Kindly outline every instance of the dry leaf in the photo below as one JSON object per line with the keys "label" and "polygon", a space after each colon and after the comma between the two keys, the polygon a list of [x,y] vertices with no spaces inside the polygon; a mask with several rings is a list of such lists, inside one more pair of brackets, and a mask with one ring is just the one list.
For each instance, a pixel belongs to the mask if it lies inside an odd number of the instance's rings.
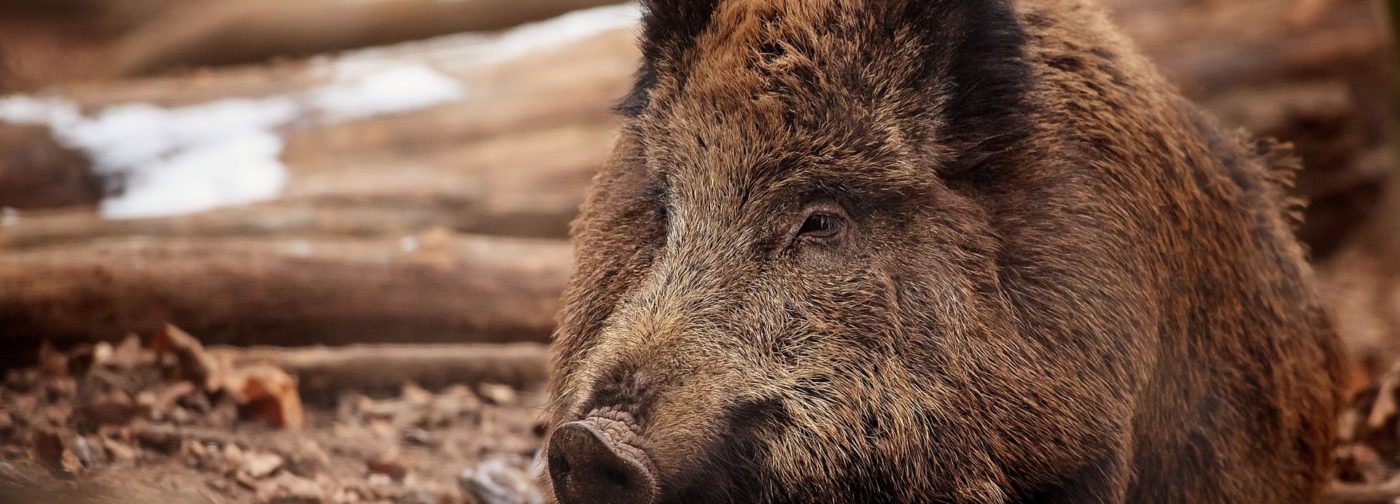
{"label": "dry leaf", "polygon": [[305,425],[305,416],[295,379],[283,370],[272,366],[259,364],[233,370],[225,375],[223,388],[239,406],[240,416],[244,418],[266,422],[272,425],[291,430],[301,430]]}
{"label": "dry leaf", "polygon": [[182,377],[204,388],[205,392],[216,392],[221,382],[218,362],[210,355],[196,338],[172,325],[167,325],[153,338],[152,347],[157,353],[173,355],[176,359],[176,365]]}

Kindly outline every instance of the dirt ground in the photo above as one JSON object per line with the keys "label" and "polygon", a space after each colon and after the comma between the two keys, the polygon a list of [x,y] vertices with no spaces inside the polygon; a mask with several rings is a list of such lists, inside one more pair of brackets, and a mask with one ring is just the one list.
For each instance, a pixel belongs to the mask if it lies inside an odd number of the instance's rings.
{"label": "dirt ground", "polygon": [[[45,347],[35,367],[8,371],[0,390],[0,503],[115,503],[162,502],[349,503],[353,502],[523,504],[542,503],[532,462],[544,429],[537,421],[544,393],[485,383],[462,384],[431,391],[407,383],[395,394],[371,397],[351,389],[302,398],[293,376],[271,365],[233,361],[203,347],[196,339],[172,327],[151,338],[130,337],[119,345],[100,344],[61,352]],[[1400,374],[1398,367],[1355,396],[1340,417],[1334,479],[1329,492],[1330,503],[1400,503]]]}
{"label": "dirt ground", "polygon": [[462,385],[431,392],[408,383],[393,397],[369,397],[349,390],[332,397],[307,397],[304,408],[294,389],[278,391],[287,376],[269,368],[225,369],[213,378],[177,351],[157,352],[133,338],[120,345],[101,345],[63,353],[45,351],[40,367],[9,371],[0,392],[0,502],[248,502],[281,503],[359,502],[504,504],[540,501],[529,474],[531,458],[539,445],[541,429],[536,420],[543,394],[489,384]]}

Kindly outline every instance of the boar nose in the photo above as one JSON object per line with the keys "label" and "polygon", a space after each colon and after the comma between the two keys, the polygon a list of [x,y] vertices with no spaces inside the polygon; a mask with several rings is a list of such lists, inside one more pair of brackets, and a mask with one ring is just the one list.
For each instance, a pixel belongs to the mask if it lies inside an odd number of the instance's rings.
{"label": "boar nose", "polygon": [[560,426],[551,437],[548,448],[548,467],[556,496],[561,504],[607,503],[612,504],[650,504],[656,499],[657,483],[647,466],[588,421],[575,421]]}

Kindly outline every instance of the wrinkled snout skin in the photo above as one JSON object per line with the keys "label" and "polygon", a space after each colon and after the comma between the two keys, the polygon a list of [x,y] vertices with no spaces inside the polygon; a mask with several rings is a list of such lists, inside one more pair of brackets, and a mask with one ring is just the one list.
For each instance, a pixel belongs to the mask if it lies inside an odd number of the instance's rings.
{"label": "wrinkled snout skin", "polygon": [[1292,233],[1294,206],[1285,191],[1296,165],[1286,150],[1225,130],[1175,93],[1093,8],[1078,0],[772,0],[645,1],[642,69],[635,89],[619,108],[626,121],[612,158],[596,179],[574,229],[577,262],[555,338],[543,483],[557,503],[783,503],[787,502],[1108,503],[1316,503],[1326,472],[1337,402],[1338,344],[1315,298],[1312,273]]}

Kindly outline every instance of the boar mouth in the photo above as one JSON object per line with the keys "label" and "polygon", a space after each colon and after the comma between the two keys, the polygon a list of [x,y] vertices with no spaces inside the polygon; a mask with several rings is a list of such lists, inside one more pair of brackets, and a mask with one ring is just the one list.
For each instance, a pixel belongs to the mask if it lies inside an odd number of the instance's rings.
{"label": "boar mouth", "polygon": [[638,445],[639,437],[628,415],[596,411],[582,420],[565,423],[557,428],[549,441],[547,454],[550,478],[557,499],[563,504],[603,502],[625,504],[650,504],[656,501],[660,488],[656,477],[657,471],[649,456]]}
{"label": "boar mouth", "polygon": [[740,503],[817,502],[812,499],[800,499],[779,487],[777,477],[762,468],[769,454],[758,440],[762,433],[776,434],[791,422],[788,413],[779,397],[742,401],[726,406],[723,416],[728,431],[708,446],[704,453],[692,461],[690,469],[681,474],[669,486],[660,501],[691,504],[706,503]]}

